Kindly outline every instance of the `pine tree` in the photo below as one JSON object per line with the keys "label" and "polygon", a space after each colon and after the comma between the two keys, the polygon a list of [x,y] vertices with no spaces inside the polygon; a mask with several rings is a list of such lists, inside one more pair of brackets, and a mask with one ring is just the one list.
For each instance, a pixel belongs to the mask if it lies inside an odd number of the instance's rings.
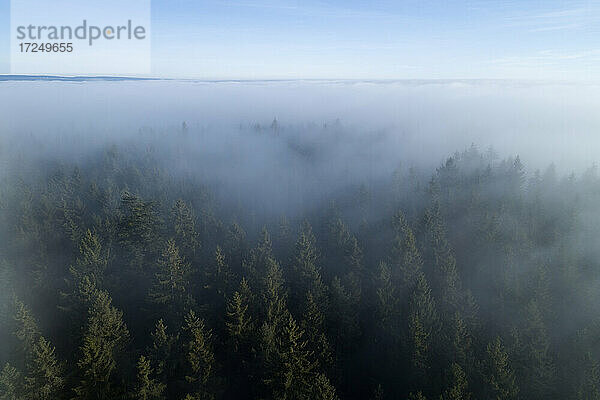
{"label": "pine tree", "polygon": [[441,212],[439,202],[435,201],[433,205],[426,211],[423,219],[426,241],[428,247],[430,267],[430,274],[433,278],[432,285],[434,292],[440,301],[440,310],[442,315],[454,315],[456,311],[465,312],[470,315],[474,310],[465,309],[468,305],[466,299],[469,294],[463,290],[462,286],[456,265],[456,260],[447,238],[445,226]]}
{"label": "pine tree", "polygon": [[67,282],[68,286],[68,290],[61,293],[61,304],[59,307],[62,311],[66,312],[69,323],[74,329],[69,330],[70,339],[74,341],[80,339],[81,331],[81,327],[84,323],[89,305],[89,294],[92,288],[101,287],[104,279],[104,274],[108,264],[109,255],[109,251],[102,246],[100,237],[97,233],[87,230],[81,239],[79,246],[79,254],[74,264],[69,267],[70,277]]}
{"label": "pine tree", "polygon": [[252,398],[254,386],[255,377],[259,374],[255,365],[256,357],[256,351],[259,347],[256,343],[255,323],[251,306],[253,297],[246,279],[242,279],[239,288],[231,297],[228,302],[225,319],[225,324],[227,331],[227,360],[226,368],[229,372],[229,387],[233,396],[244,398]]}
{"label": "pine tree", "polygon": [[333,364],[333,358],[330,344],[325,334],[325,316],[321,309],[310,291],[307,295],[306,306],[300,325],[305,334],[308,343],[307,347],[310,352],[315,355],[320,367],[327,369]]}
{"label": "pine tree", "polygon": [[189,307],[193,302],[189,288],[189,279],[190,267],[181,257],[178,249],[175,244],[174,240],[169,240],[166,245],[158,261],[158,267],[155,276],[155,281],[149,293],[150,302],[165,306],[169,313],[168,314],[175,322],[185,307]]}
{"label": "pine tree", "polygon": [[70,272],[76,285],[85,276],[95,285],[100,287],[108,261],[107,253],[103,250],[99,236],[88,229],[81,239],[79,247],[79,255],[75,264],[70,267]]}
{"label": "pine tree", "polygon": [[293,259],[293,276],[291,280],[293,289],[292,303],[299,304],[305,299],[308,292],[319,302],[324,301],[325,287],[321,277],[320,269],[317,264],[318,256],[316,246],[316,240],[309,223],[305,221],[302,226],[302,228],[295,246],[295,251]]}
{"label": "pine tree", "polygon": [[171,213],[172,217],[175,243],[182,253],[185,258],[193,262],[201,248],[199,234],[196,229],[196,217],[191,207],[179,198],[172,207]]}
{"label": "pine tree", "polygon": [[282,376],[283,387],[275,389],[274,393],[278,398],[287,399],[309,398],[312,385],[316,363],[311,360],[312,354],[306,349],[307,345],[303,332],[291,315],[288,315],[288,320],[285,326],[281,340],[279,352],[280,360],[280,372]]}
{"label": "pine tree", "polygon": [[452,322],[446,334],[449,338],[448,343],[444,350],[448,351],[449,358],[463,368],[466,372],[470,372],[470,368],[473,360],[472,347],[472,337],[466,325],[459,312],[455,312]]}
{"label": "pine tree", "polygon": [[400,212],[393,217],[393,226],[396,233],[392,246],[390,265],[394,266],[392,274],[392,280],[396,282],[405,297],[413,289],[418,277],[422,272],[422,268],[423,262],[419,250],[417,249],[416,240],[402,213]]}
{"label": "pine tree", "polygon": [[[214,261],[210,269],[207,269],[204,279],[204,288],[206,291],[206,298],[203,299],[205,303],[210,304],[212,318],[211,321],[216,321],[221,320],[225,312],[227,300],[232,290],[232,283],[234,276],[225,258],[225,255],[220,246],[217,246],[214,257]],[[217,324],[222,326],[222,323]]]}
{"label": "pine tree", "polygon": [[263,278],[266,274],[270,260],[274,260],[271,238],[266,228],[263,228],[260,239],[256,247],[251,250],[248,260],[243,262],[243,268],[244,274],[249,280],[250,285],[253,287],[262,287],[263,282]]}
{"label": "pine tree", "polygon": [[185,317],[185,324],[184,329],[187,335],[187,342],[185,346],[189,372],[186,376],[186,380],[191,384],[191,393],[187,397],[196,400],[203,400],[214,399],[216,396],[216,389],[215,374],[216,364],[212,341],[212,332],[205,327],[204,321],[197,317],[191,309]]}
{"label": "pine tree", "polygon": [[113,382],[114,374],[117,368],[117,360],[127,344],[129,339],[129,332],[122,318],[124,314],[114,307],[111,299],[107,292],[96,290],[93,302],[91,306],[83,340],[80,350],[81,356],[77,364],[79,368],[81,377],[79,386],[75,389],[76,399],[87,400],[112,399],[118,391]]}
{"label": "pine tree", "polygon": [[155,329],[152,333],[152,347],[150,351],[150,360],[155,366],[155,372],[162,382],[166,382],[168,377],[168,371],[171,360],[173,348],[176,338],[167,333],[167,328],[162,319],[159,319],[155,325]]}
{"label": "pine tree", "polygon": [[25,379],[25,387],[28,398],[34,400],[57,399],[61,398],[64,385],[63,368],[62,364],[58,361],[55,355],[55,349],[45,338],[40,336],[33,348],[31,359],[28,365],[28,373]]}
{"label": "pine tree", "polygon": [[22,352],[28,361],[33,355],[33,350],[40,336],[40,332],[36,321],[31,311],[24,303],[19,300],[15,300],[14,303],[15,310],[14,317],[15,329],[14,334],[20,343]]}
{"label": "pine tree", "polygon": [[514,372],[511,368],[508,355],[502,346],[500,338],[498,336],[495,340],[488,344],[487,349],[487,355],[484,366],[484,375],[487,388],[486,394],[487,398],[494,400],[512,400],[516,399],[519,391],[517,386]]}
{"label": "pine tree", "polygon": [[523,321],[524,325],[521,329],[513,331],[513,349],[512,353],[517,360],[522,369],[517,371],[520,380],[519,385],[522,389],[522,393],[532,400],[546,398],[554,395],[555,387],[555,367],[550,350],[550,342],[545,325],[538,307],[535,301],[531,301],[526,308]]}
{"label": "pine tree", "polygon": [[128,192],[124,192],[121,198],[120,210],[120,217],[117,228],[117,233],[120,241],[127,251],[124,255],[127,260],[129,265],[134,271],[138,271],[142,270],[143,264],[147,258],[153,256],[158,248],[161,220],[155,208],[155,203],[142,200],[139,196],[132,194]]}
{"label": "pine tree", "polygon": [[132,397],[136,400],[161,400],[165,399],[164,392],[166,385],[157,381],[157,380],[152,377],[154,371],[152,369],[149,360],[142,355],[139,359],[137,365],[137,378],[136,387]]}
{"label": "pine tree", "polygon": [[226,319],[226,325],[229,337],[232,342],[234,351],[237,352],[244,347],[248,345],[252,335],[254,327],[254,323],[249,310],[251,299],[251,293],[247,282],[244,278],[240,284],[239,290],[234,293],[227,306]]}
{"label": "pine tree", "polygon": [[397,288],[392,279],[392,272],[387,263],[383,262],[379,264],[378,275],[376,279],[376,310],[377,316],[376,320],[381,330],[386,332],[386,336],[396,331],[394,324],[397,323],[399,308],[397,292]]}
{"label": "pine tree", "polygon": [[289,313],[287,309],[287,294],[284,287],[284,282],[282,272],[280,267],[276,260],[269,257],[266,261],[266,273],[262,282],[263,292],[262,306],[266,313],[266,320],[268,324],[273,324],[281,327],[285,322]]}
{"label": "pine tree", "polygon": [[21,374],[16,368],[7,363],[4,367],[0,373],[0,400],[26,400],[26,398],[23,394],[23,384]]}
{"label": "pine tree", "polygon": [[376,329],[372,335],[375,342],[375,348],[372,357],[373,369],[377,372],[377,376],[384,382],[393,382],[386,387],[390,392],[395,393],[403,384],[402,379],[397,378],[397,371],[401,368],[404,357],[402,350],[404,314],[398,287],[392,276],[392,269],[383,261],[379,266],[379,271],[375,283],[376,290],[374,323]]}
{"label": "pine tree", "polygon": [[[340,279],[336,277],[332,281],[331,286],[330,307],[328,311],[328,328],[334,352],[338,358],[346,356],[350,354],[350,350],[356,346],[359,337],[361,333],[358,309],[356,305],[357,301],[342,283]],[[340,361],[338,360],[338,366]]]}
{"label": "pine tree", "polygon": [[461,367],[457,363],[453,363],[450,370],[450,386],[447,388],[442,397],[443,400],[468,400],[471,398],[471,394],[468,390],[468,386],[467,377],[465,373]]}
{"label": "pine tree", "polygon": [[232,270],[235,274],[242,274],[242,261],[246,251],[246,233],[240,225],[236,223],[232,223],[227,229],[224,249],[227,253],[226,256],[230,263]]}
{"label": "pine tree", "polygon": [[307,341],[304,337],[304,332],[291,315],[288,313],[284,325],[270,332],[264,339],[269,341],[270,350],[265,360],[269,368],[269,373],[266,377],[265,382],[273,398],[283,399],[336,398],[334,388],[325,376],[319,373],[317,368],[318,364],[314,359],[314,354],[307,347]]}
{"label": "pine tree", "polygon": [[437,332],[437,313],[435,303],[432,297],[430,288],[423,274],[420,274],[417,278],[417,283],[410,302],[408,321],[408,334],[409,352],[414,376],[417,381],[421,381],[426,378],[431,363],[433,337]]}
{"label": "pine tree", "polygon": [[310,399],[321,400],[337,400],[338,398],[335,388],[325,374],[322,373],[317,376],[312,388],[311,392]]}

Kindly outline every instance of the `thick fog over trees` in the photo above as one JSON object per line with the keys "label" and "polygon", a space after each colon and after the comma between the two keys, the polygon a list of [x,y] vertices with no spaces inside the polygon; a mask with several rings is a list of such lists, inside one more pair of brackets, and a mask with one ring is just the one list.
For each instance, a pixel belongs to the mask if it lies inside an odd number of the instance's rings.
{"label": "thick fog over trees", "polygon": [[594,163],[600,158],[600,95],[596,86],[497,81],[303,82],[83,81],[3,81],[0,87],[0,399],[565,399],[600,399],[600,253],[600,180]]}

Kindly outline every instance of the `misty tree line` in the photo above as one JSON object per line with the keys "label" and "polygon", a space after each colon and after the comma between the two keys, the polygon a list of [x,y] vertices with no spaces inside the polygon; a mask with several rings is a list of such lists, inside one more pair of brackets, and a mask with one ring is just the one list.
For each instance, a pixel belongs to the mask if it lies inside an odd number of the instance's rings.
{"label": "misty tree line", "polygon": [[398,169],[383,186],[356,185],[326,202],[286,217],[261,217],[240,205],[227,205],[194,179],[173,176],[145,150],[109,147],[85,164],[36,160],[30,168],[15,167],[0,187],[1,224],[0,259],[0,400],[33,399],[430,399],[600,399],[600,342],[598,231],[594,222],[600,198],[600,181],[594,168],[579,177],[559,178],[554,168],[527,174],[519,158],[500,160],[491,152],[480,152],[474,147],[452,156],[428,178],[414,169]]}

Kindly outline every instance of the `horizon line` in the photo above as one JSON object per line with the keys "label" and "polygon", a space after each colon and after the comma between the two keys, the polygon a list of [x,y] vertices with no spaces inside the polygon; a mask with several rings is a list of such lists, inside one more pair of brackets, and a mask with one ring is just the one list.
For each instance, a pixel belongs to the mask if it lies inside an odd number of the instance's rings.
{"label": "horizon line", "polygon": [[112,75],[71,75],[49,74],[4,74],[0,73],[0,81],[23,81],[32,80],[55,81],[79,81],[94,80],[99,81],[103,80],[110,81],[170,81],[220,83],[251,82],[299,82],[303,81],[310,82],[370,82],[374,83],[413,82],[514,82],[541,83],[599,83],[595,81],[570,79],[544,79],[522,78],[434,78],[210,78],[176,77],[142,76]]}

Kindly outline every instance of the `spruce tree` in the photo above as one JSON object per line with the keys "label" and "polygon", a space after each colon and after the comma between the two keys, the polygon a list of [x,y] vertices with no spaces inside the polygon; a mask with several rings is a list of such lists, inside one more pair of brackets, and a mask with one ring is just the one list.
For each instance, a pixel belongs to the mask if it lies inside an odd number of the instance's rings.
{"label": "spruce tree", "polygon": [[227,362],[226,366],[229,371],[230,383],[227,387],[232,394],[241,398],[251,398],[253,393],[253,381],[259,373],[255,364],[258,347],[255,341],[256,337],[255,324],[251,307],[252,299],[252,295],[246,279],[242,279],[238,290],[233,294],[228,302],[225,319],[225,323],[227,330]]}
{"label": "spruce tree", "polygon": [[102,279],[108,262],[108,258],[106,252],[103,248],[99,236],[94,232],[87,230],[81,240],[79,247],[79,255],[75,264],[70,267],[70,272],[73,277],[74,282],[78,284],[85,275],[95,286],[101,286]]}
{"label": "spruce tree", "polygon": [[251,293],[247,282],[244,278],[240,284],[239,290],[235,292],[227,304],[226,319],[226,325],[229,337],[234,351],[237,352],[249,344],[253,333],[254,323],[249,308],[251,300]]}
{"label": "spruce tree", "polygon": [[7,362],[0,373],[0,400],[24,400],[28,399],[24,396],[23,389],[22,374],[14,367]]}
{"label": "spruce tree", "polygon": [[136,386],[132,397],[136,400],[165,400],[164,392],[166,385],[157,381],[153,376],[153,371],[150,364],[150,360],[141,355],[137,363],[137,377]]}
{"label": "spruce tree", "polygon": [[116,371],[121,353],[125,348],[129,340],[129,332],[123,320],[123,313],[113,306],[111,298],[106,291],[96,290],[92,304],[88,312],[88,319],[80,351],[81,355],[77,363],[80,373],[80,383],[75,389],[76,399],[87,400],[106,400],[111,399],[121,391],[114,381]]}
{"label": "spruce tree", "polygon": [[193,304],[192,297],[189,288],[190,266],[182,258],[174,241],[171,238],[167,243],[158,261],[157,270],[153,285],[149,292],[149,298],[151,302],[162,306],[167,310],[171,320],[176,322],[181,315],[181,310]]}
{"label": "spruce tree", "polygon": [[333,358],[331,346],[326,335],[325,316],[321,309],[320,305],[316,301],[311,292],[307,293],[306,307],[300,325],[305,334],[308,343],[307,347],[310,352],[315,355],[321,369],[329,369],[333,362]]}
{"label": "spruce tree", "polygon": [[403,296],[406,296],[413,289],[418,277],[422,272],[423,262],[419,251],[416,244],[416,240],[413,232],[408,225],[402,213],[400,212],[394,216],[393,225],[395,231],[395,235],[392,246],[390,265],[394,266],[392,272],[392,279],[400,289]]}
{"label": "spruce tree", "polygon": [[293,291],[292,301],[296,304],[302,303],[305,299],[308,292],[320,303],[324,301],[325,287],[321,277],[320,269],[317,263],[318,257],[316,246],[316,240],[309,223],[306,220],[303,224],[295,246],[295,252],[293,258],[293,275],[291,280]]}
{"label": "spruce tree", "polygon": [[434,337],[437,333],[438,319],[435,302],[431,294],[431,291],[423,273],[417,277],[416,286],[411,298],[409,307],[408,324],[408,339],[409,351],[413,374],[415,380],[422,383],[428,376],[428,372],[431,366],[432,348],[435,339]]}
{"label": "spruce tree", "polygon": [[447,388],[442,397],[443,400],[468,400],[471,398],[471,394],[468,388],[468,383],[466,374],[462,368],[456,363],[451,364],[450,374],[449,387]]}
{"label": "spruce tree", "polygon": [[486,397],[495,400],[512,400],[516,399],[519,391],[516,382],[515,374],[510,364],[508,354],[502,345],[500,338],[498,337],[487,345],[486,356],[483,370],[486,386]]}
{"label": "spruce tree", "polygon": [[338,398],[335,388],[331,382],[324,373],[320,373],[316,378],[313,385],[311,390],[310,399],[321,400],[337,400]]}
{"label": "spruce tree", "polygon": [[201,248],[200,243],[200,237],[196,227],[196,217],[192,208],[181,199],[178,199],[174,204],[171,211],[171,216],[173,223],[174,239],[175,243],[187,260],[193,262]]}
{"label": "spruce tree", "polygon": [[36,321],[31,311],[24,303],[19,300],[15,299],[14,304],[14,322],[15,326],[14,335],[19,341],[22,353],[25,357],[26,360],[30,360],[33,355],[33,350],[40,336],[40,332]]}
{"label": "spruce tree", "polygon": [[151,335],[152,339],[152,346],[149,352],[150,356],[149,359],[154,366],[155,364],[155,375],[160,378],[160,381],[165,382],[168,380],[169,372],[171,364],[172,364],[173,348],[177,338],[167,332],[167,328],[162,319],[159,319],[156,324],[154,330]]}
{"label": "spruce tree", "polygon": [[55,355],[55,349],[44,337],[40,336],[33,348],[31,359],[27,368],[28,372],[25,378],[25,388],[28,399],[36,400],[55,399],[59,399],[63,397],[63,390],[65,381],[64,377],[63,366],[57,359]]}
{"label": "spruce tree", "polygon": [[203,320],[197,317],[194,311],[190,310],[185,317],[184,331],[186,332],[186,341],[185,346],[186,358],[188,365],[188,372],[185,379],[190,383],[190,392],[186,398],[197,400],[204,400],[215,399],[217,392],[215,371],[216,369],[216,364],[212,341],[212,332],[206,328]]}

